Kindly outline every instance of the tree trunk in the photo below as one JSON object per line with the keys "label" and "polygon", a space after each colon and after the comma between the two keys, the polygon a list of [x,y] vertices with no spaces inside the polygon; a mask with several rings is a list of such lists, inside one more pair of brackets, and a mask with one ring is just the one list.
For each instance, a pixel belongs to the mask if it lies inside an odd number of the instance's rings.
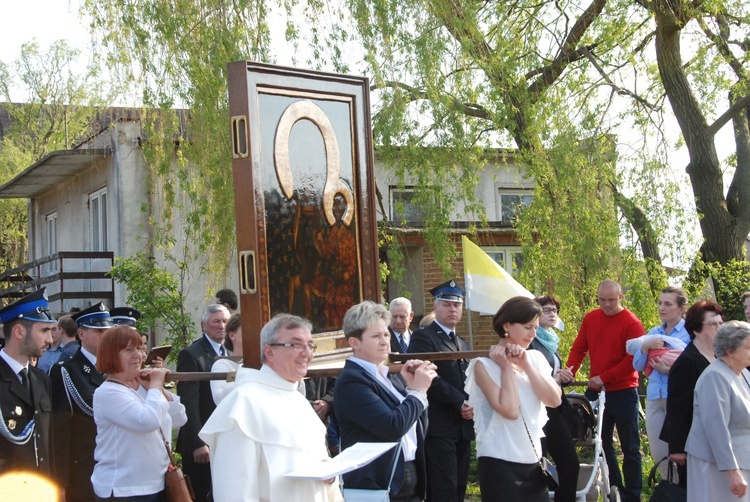
{"label": "tree trunk", "polygon": [[[656,34],[656,50],[658,67],[664,87],[688,148],[690,160],[686,170],[690,178],[704,242],[701,250],[705,261],[726,263],[731,260],[741,258],[744,241],[750,230],[750,218],[745,207],[748,203],[740,201],[735,207],[738,211],[730,213],[724,193],[722,172],[715,146],[715,136],[709,132],[709,127],[700,105],[691,89],[680,54],[680,39],[682,27],[686,25],[693,13],[682,9],[687,7],[678,3],[666,1],[655,1],[653,5],[657,27]],[[739,191],[750,189],[747,185]],[[740,172],[744,167],[738,166]],[[734,202],[741,200],[735,197]]]}

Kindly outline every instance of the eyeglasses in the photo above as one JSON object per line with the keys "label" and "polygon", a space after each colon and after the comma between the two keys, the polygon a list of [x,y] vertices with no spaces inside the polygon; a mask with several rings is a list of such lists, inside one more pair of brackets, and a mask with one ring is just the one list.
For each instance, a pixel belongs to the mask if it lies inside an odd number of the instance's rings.
{"label": "eyeglasses", "polygon": [[312,342],[305,344],[297,342],[291,343],[272,343],[267,345],[274,347],[289,347],[293,348],[296,352],[301,353],[307,348],[314,354],[317,349],[317,345]]}
{"label": "eyeglasses", "polygon": [[553,313],[557,314],[558,312],[559,311],[555,308],[544,308],[542,309],[544,314],[548,314]]}
{"label": "eyeglasses", "polygon": [[706,322],[702,323],[702,325],[714,327],[720,327],[723,323],[723,321],[714,321],[710,322]]}

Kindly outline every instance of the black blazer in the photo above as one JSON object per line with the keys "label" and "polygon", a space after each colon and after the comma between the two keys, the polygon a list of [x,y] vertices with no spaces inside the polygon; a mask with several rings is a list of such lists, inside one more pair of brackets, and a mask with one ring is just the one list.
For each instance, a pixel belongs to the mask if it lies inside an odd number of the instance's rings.
{"label": "black blazer", "polygon": [[[391,353],[400,353],[401,349],[399,341],[397,336],[393,329],[389,325],[388,329],[391,335],[390,341],[391,347]],[[411,330],[407,330],[407,335],[411,334]]]}
{"label": "black blazer", "polygon": [[52,427],[54,450],[54,474],[61,486],[66,487],[66,496],[70,498],[94,498],[93,489],[90,479],[95,464],[94,455],[97,431],[93,416],[86,413],[69,395],[62,378],[62,368],[66,370],[74,387],[88,408],[93,408],[93,392],[103,383],[104,377],[81,351],[80,346],[72,358],[57,363],[50,368],[53,410],[54,414]]}
{"label": "black blazer", "polygon": [[[192,455],[193,451],[206,445],[197,435],[216,407],[212,395],[209,381],[193,382],[179,381],[176,390],[184,407],[189,421],[179,429],[176,448],[182,455]],[[201,338],[195,341],[188,347],[179,352],[176,370],[179,372],[210,372],[213,362],[217,356],[216,352],[204,334]]]}
{"label": "black blazer", "polygon": [[[31,389],[31,397],[26,391],[17,376],[4,359],[0,358],[0,407],[5,425],[12,435],[20,435],[26,426],[33,418],[35,422],[34,436],[24,445],[12,443],[0,435],[0,473],[15,470],[26,470],[37,471],[46,475],[50,474],[50,455],[49,433],[52,411],[49,377],[42,371],[29,365],[29,381]],[[37,457],[40,463],[37,468]]]}
{"label": "black blazer", "polygon": [[[407,397],[400,404],[394,395],[357,363],[347,360],[343,371],[337,378],[334,390],[335,413],[340,429],[342,451],[358,442],[399,442],[412,426],[417,422],[417,449],[415,463],[418,475],[418,493],[424,500],[426,487],[426,475],[423,443],[427,426],[427,415],[419,399],[413,396],[408,396],[399,379],[389,378],[395,388]],[[343,475],[344,486],[349,488],[370,489],[386,489],[391,475],[395,450],[388,452],[364,467]],[[404,457],[401,451],[391,486],[391,493],[398,493],[403,483],[404,467]]]}
{"label": "black blazer", "polygon": [[694,391],[698,378],[709,365],[709,361],[702,355],[695,345],[691,342],[673,364],[669,374],[667,398],[667,408],[666,415],[660,438],[669,444],[669,453],[685,453],[685,444],[692,424],[693,416]]}
{"label": "black blazer", "polygon": [[[467,360],[450,360],[446,361],[435,361],[439,378],[435,379],[428,391],[429,407],[429,427],[427,431],[428,436],[470,440],[474,438],[473,421],[461,419],[460,410],[468,396],[464,391],[466,376],[465,372],[468,365]],[[413,332],[407,353],[440,352],[455,352],[456,348],[448,336],[437,323],[433,322],[429,326]],[[464,351],[469,350],[468,344],[458,336],[459,350]]]}
{"label": "black blazer", "polygon": [[540,352],[545,358],[551,367],[552,369],[552,376],[554,376],[555,359],[557,359],[558,364],[562,369],[562,363],[561,359],[557,353],[553,353],[546,348],[538,339],[534,338],[530,344],[529,349],[536,350]]}

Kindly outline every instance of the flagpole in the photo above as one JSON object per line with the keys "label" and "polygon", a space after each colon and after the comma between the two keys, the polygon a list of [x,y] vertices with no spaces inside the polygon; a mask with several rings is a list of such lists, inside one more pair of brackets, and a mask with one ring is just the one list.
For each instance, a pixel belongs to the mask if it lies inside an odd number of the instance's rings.
{"label": "flagpole", "polygon": [[[474,346],[473,341],[473,334],[472,325],[471,312],[469,308],[468,302],[469,298],[469,293],[467,289],[466,299],[466,303],[465,305],[468,318],[469,343],[470,350],[473,350]],[[464,284],[467,285],[466,277],[466,273],[464,279]]]}

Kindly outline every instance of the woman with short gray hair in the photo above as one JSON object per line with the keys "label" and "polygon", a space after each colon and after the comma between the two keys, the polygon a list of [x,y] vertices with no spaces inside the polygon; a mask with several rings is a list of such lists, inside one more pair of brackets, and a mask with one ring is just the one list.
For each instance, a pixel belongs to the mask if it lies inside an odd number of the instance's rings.
{"label": "woman with short gray hair", "polygon": [[396,442],[401,444],[400,450],[387,453],[364,467],[343,475],[344,487],[363,490],[390,490],[389,500],[393,502],[416,502],[424,499],[426,486],[425,458],[423,445],[426,429],[427,391],[436,375],[435,365],[428,361],[410,360],[405,363],[400,374],[405,384],[389,375],[388,367],[384,365],[390,351],[390,332],[388,328],[392,316],[385,307],[370,301],[365,301],[348,309],[343,320],[343,331],[353,352],[336,382],[334,389],[335,415],[340,427],[342,451],[359,442]]}
{"label": "woman with short gray hair", "polygon": [[750,372],[746,369],[750,364],[750,324],[742,321],[729,321],[719,328],[714,339],[714,350],[717,358],[703,373],[696,384],[692,426],[686,443],[688,474],[688,501],[737,500],[750,501],[747,482],[750,477]]}

